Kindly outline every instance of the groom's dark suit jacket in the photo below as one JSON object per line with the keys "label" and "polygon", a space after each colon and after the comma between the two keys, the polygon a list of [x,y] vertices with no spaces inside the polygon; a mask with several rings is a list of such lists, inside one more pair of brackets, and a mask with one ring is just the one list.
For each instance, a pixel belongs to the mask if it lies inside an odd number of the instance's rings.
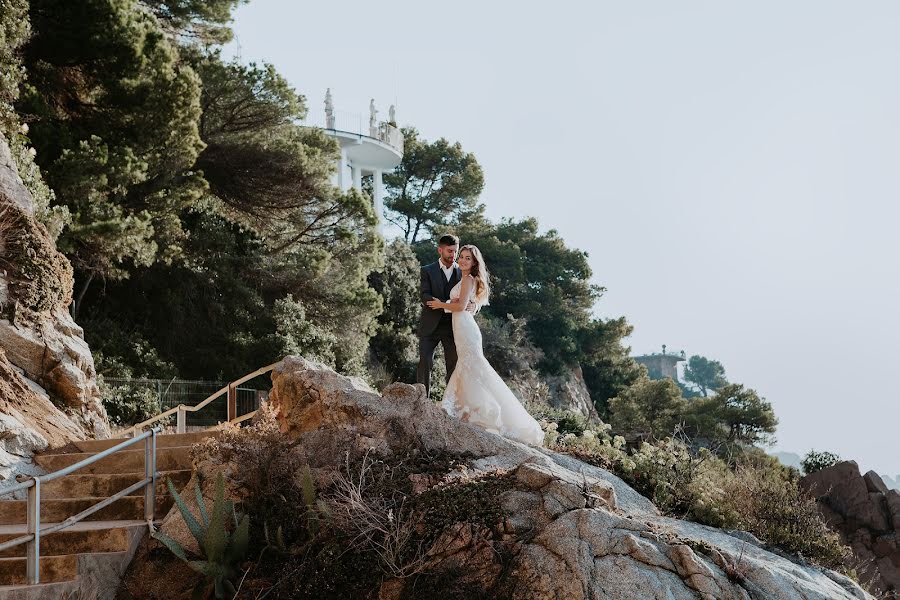
{"label": "groom's dark suit jacket", "polygon": [[427,307],[424,303],[432,299],[437,299],[445,302],[449,300],[451,290],[461,278],[460,270],[455,264],[450,280],[448,281],[438,261],[420,268],[420,275],[421,279],[420,286],[420,294],[422,303],[422,311],[419,323],[418,332],[419,337],[427,336],[433,333],[440,323],[442,318],[452,316],[441,309],[434,310]]}

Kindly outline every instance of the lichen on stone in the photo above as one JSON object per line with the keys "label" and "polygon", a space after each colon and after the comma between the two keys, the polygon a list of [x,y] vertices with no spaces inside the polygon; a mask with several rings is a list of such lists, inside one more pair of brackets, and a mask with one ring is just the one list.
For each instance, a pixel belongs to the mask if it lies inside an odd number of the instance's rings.
{"label": "lichen on stone", "polygon": [[6,271],[9,293],[4,312],[8,316],[10,311],[24,309],[35,312],[44,312],[68,305],[71,301],[73,278],[72,268],[66,257],[56,250],[45,228],[21,208],[7,198],[0,196],[0,268]]}

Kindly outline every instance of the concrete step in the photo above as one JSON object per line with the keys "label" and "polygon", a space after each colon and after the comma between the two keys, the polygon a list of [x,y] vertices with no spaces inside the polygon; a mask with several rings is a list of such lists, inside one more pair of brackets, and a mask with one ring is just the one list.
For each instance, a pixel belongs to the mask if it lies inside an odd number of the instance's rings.
{"label": "concrete step", "polygon": [[[78,577],[78,557],[75,553],[66,555],[41,557],[39,566],[40,572],[40,579],[42,583],[52,583],[73,580]],[[27,583],[26,576],[26,558],[0,558],[0,585],[22,585]]]}
{"label": "concrete step", "polygon": [[[41,490],[42,500],[58,498],[108,497],[143,479],[143,473],[121,474],[81,474],[77,472],[42,485]],[[156,491],[157,495],[168,495],[169,491],[165,480],[171,478],[177,490],[181,490],[187,483],[191,477],[192,471],[188,469],[183,470],[159,472]],[[143,490],[138,490],[130,495],[143,497]]]}
{"label": "concrete step", "polygon": [[6,585],[0,586],[0,600],[71,600],[87,597],[83,595],[79,596],[81,579],[80,577],[74,580],[52,583],[44,583],[36,585]]}
{"label": "concrete step", "polygon": [[[185,446],[190,446],[196,443],[215,436],[220,435],[221,431],[215,430],[209,430],[205,431],[191,432],[179,434],[162,434],[157,436],[157,448],[163,448]],[[109,438],[111,439],[93,440],[87,440],[74,442],[81,452],[90,453],[100,452],[127,440],[129,438]],[[139,442],[132,448],[143,448],[143,442]]]}
{"label": "concrete step", "polygon": [[[55,499],[41,500],[41,523],[47,523],[60,522],[102,501],[106,498],[95,498]],[[85,518],[88,521],[136,520],[144,517],[143,497],[128,496],[120,499]],[[7,500],[0,502],[0,525],[12,525],[25,523],[27,516],[27,500]],[[174,501],[173,496],[157,496],[156,501],[156,509],[155,516],[165,516]]]}
{"label": "concrete step", "polygon": [[[81,521],[61,531],[42,536],[40,546],[41,556],[54,556],[95,552],[113,552],[128,551],[135,528],[147,528],[146,522],[140,520],[130,520],[126,521]],[[0,529],[0,543],[24,535],[27,531],[25,525],[2,525]],[[0,552],[0,558],[21,557],[26,556],[26,545],[22,544]],[[43,526],[50,525],[46,522]]]}
{"label": "concrete step", "polygon": [[[112,454],[76,472],[80,474],[123,473],[144,473],[144,452],[143,448],[135,451],[126,450]],[[157,471],[166,471],[192,469],[192,464],[189,447],[173,447],[157,449]],[[90,457],[96,453],[66,453],[62,454],[43,454],[34,456],[34,462],[50,473],[67,467]]]}

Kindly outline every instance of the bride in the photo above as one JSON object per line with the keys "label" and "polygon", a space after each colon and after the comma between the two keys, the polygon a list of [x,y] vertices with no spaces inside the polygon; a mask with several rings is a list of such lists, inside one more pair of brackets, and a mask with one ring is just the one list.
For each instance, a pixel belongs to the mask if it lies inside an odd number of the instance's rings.
{"label": "bride", "polygon": [[443,399],[442,406],[450,415],[479,426],[489,431],[532,445],[542,446],[544,434],[540,426],[527,412],[513,393],[484,357],[482,349],[482,336],[473,314],[465,310],[470,300],[475,303],[476,309],[488,304],[489,292],[488,274],[480,251],[475,245],[466,245],[460,249],[458,263],[463,277],[451,290],[449,303],[431,299],[427,304],[431,309],[443,309],[452,312],[452,325],[458,361],[448,383]]}

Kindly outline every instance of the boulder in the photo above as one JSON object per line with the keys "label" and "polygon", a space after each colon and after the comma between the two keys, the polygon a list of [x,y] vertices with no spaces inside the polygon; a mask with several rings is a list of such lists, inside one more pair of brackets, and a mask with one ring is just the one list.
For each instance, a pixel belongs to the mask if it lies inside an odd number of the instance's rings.
{"label": "boulder", "polygon": [[17,472],[30,473],[36,471],[29,459],[31,453],[50,445],[61,445],[73,440],[88,437],[109,437],[109,425],[97,385],[93,360],[80,328],[72,319],[67,311],[72,289],[72,269],[65,257],[58,252],[46,228],[35,220],[32,196],[21,180],[6,140],[0,135],[0,254],[3,258],[0,283],[0,369],[4,378],[0,387],[0,477],[8,477]]}
{"label": "boulder", "polygon": [[888,489],[880,476],[874,471],[869,470],[863,477],[867,487],[870,493],[876,493],[887,494]]}
{"label": "boulder", "polygon": [[597,413],[585,382],[581,368],[576,367],[558,376],[544,378],[549,388],[549,404],[556,409],[578,413],[586,417],[597,417]]}
{"label": "boulder", "polygon": [[[467,589],[495,590],[501,581],[513,598],[541,600],[553,598],[669,599],[866,599],[871,597],[845,576],[789,560],[721,530],[660,516],[655,507],[613,474],[570,457],[512,441],[450,417],[426,397],[422,385],[391,384],[378,394],[361,381],[339,375],[323,365],[297,357],[288,357],[273,371],[271,399],[282,432],[295,441],[314,469],[336,468],[349,452],[369,451],[383,456],[400,455],[412,449],[449,452],[465,458],[467,475],[500,471],[510,475],[515,485],[497,498],[506,516],[500,526],[500,542],[484,543],[490,533],[483,524],[460,522],[447,529],[427,553],[429,572],[464,578]],[[385,600],[403,597],[406,580],[392,579],[382,584],[376,596]],[[508,556],[509,563],[500,568],[498,554]],[[507,551],[499,552],[493,544],[505,545]]]}
{"label": "boulder", "polygon": [[801,481],[801,486],[812,494],[817,500],[820,511],[827,524],[841,535],[842,539],[851,547],[859,562],[860,580],[868,585],[871,589],[890,597],[900,591],[900,514],[900,493],[887,487],[879,475],[872,470],[861,476],[856,462],[846,461],[806,476]]}

